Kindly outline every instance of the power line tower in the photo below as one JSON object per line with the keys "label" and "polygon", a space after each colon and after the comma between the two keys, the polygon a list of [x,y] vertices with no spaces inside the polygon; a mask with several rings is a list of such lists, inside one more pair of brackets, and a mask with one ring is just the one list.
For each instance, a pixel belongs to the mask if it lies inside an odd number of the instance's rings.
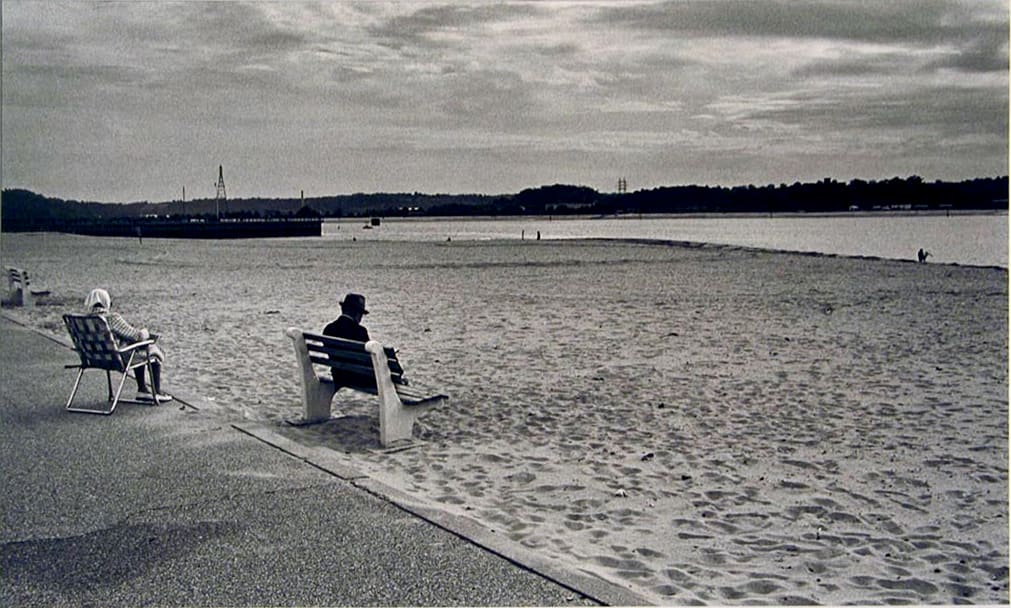
{"label": "power line tower", "polygon": [[226,190],[223,175],[223,169],[221,165],[219,165],[219,177],[216,186],[216,196],[215,200],[216,204],[216,213],[219,220],[221,216],[221,208],[226,200]]}
{"label": "power line tower", "polygon": [[618,179],[617,190],[618,194],[627,194],[627,180],[623,177]]}

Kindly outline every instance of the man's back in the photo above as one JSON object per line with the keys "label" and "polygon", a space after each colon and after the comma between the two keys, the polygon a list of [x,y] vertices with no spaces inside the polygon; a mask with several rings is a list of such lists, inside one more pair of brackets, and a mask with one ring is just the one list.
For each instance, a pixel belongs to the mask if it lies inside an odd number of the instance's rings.
{"label": "man's back", "polygon": [[366,328],[349,317],[343,314],[334,321],[328,324],[323,331],[324,335],[363,342],[369,341],[369,336]]}
{"label": "man's back", "polygon": [[[369,342],[369,336],[366,328],[347,315],[343,314],[326,326],[323,331],[324,335],[362,342]],[[332,367],[332,376],[337,386],[375,386],[375,379],[373,375],[366,376],[345,371]]]}

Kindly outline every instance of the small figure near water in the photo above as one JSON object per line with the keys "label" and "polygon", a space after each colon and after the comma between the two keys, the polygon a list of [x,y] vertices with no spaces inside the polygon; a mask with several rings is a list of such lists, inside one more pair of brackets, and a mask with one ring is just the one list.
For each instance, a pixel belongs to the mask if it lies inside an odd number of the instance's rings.
{"label": "small figure near water", "polygon": [[931,255],[930,253],[921,248],[920,248],[917,254],[917,258],[919,263],[926,263],[927,257]]}
{"label": "small figure near water", "polygon": [[[105,289],[97,288],[91,291],[85,301],[85,306],[90,314],[98,315],[106,319],[111,330],[117,339],[123,343],[128,344],[150,339],[157,339],[156,335],[151,334],[147,328],[136,328],[129,323],[118,313],[111,311],[111,297]],[[161,392],[161,365],[165,358],[163,351],[154,343],[145,348],[145,352],[137,351],[142,356],[151,357],[151,367],[153,378],[153,393],[148,391],[145,380],[145,375],[141,371],[135,374],[138,389],[137,400],[155,401],[162,403],[173,400],[171,396]]]}

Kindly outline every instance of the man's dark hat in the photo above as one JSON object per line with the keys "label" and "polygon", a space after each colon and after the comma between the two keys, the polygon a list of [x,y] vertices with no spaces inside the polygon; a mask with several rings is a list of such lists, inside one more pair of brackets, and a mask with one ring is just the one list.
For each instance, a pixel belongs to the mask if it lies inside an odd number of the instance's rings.
{"label": "man's dark hat", "polygon": [[365,298],[363,295],[354,293],[348,293],[340,303],[342,309],[352,311],[359,311],[363,314],[368,314],[365,305]]}

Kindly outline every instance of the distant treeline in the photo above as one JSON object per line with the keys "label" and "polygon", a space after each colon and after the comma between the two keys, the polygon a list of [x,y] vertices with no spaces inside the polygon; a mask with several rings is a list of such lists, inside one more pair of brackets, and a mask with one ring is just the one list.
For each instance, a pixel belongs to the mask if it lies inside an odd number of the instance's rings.
{"label": "distant treeline", "polygon": [[528,189],[509,195],[394,193],[354,194],[312,198],[234,199],[219,202],[212,199],[162,202],[108,203],[55,199],[21,189],[4,190],[0,202],[0,217],[3,231],[35,231],[58,230],[70,224],[142,221],[146,218],[179,219],[199,218],[209,222],[219,218],[350,217],[588,214],[593,215],[720,212],[746,213],[835,212],[904,209],[996,210],[1008,208],[1008,177],[980,178],[958,182],[927,182],[918,176],[877,181],[853,180],[847,183],[826,179],[818,182],[757,186],[671,186],[625,193],[602,193],[588,187],[559,184]]}

